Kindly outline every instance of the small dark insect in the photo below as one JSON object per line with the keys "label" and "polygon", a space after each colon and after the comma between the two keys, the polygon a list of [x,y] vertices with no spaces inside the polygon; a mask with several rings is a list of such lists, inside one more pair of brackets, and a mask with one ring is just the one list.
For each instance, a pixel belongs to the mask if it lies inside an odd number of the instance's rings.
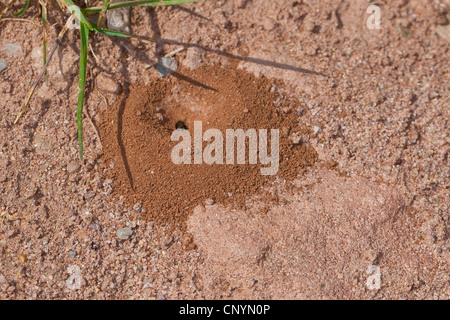
{"label": "small dark insect", "polygon": [[187,130],[187,126],[185,125],[184,121],[181,120],[179,121],[175,124],[175,128],[178,130]]}

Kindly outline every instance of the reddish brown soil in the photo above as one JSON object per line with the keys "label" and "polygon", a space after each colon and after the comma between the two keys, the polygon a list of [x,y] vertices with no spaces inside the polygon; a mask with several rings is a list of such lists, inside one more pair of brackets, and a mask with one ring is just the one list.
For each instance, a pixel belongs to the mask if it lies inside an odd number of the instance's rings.
{"label": "reddish brown soil", "polygon": [[[102,116],[101,132],[105,164],[111,167],[111,177],[115,182],[115,189],[126,198],[131,206],[137,203],[143,204],[146,218],[159,223],[175,225],[184,224],[187,217],[197,205],[203,205],[208,198],[225,205],[232,204],[245,209],[246,199],[255,194],[262,191],[262,187],[273,181],[275,177],[270,178],[260,173],[261,164],[248,164],[248,145],[245,165],[209,164],[174,164],[171,159],[171,150],[179,142],[171,142],[170,137],[178,121],[184,121],[192,137],[192,160],[194,153],[194,121],[203,121],[203,131],[212,128],[219,129],[224,135],[225,144],[225,129],[269,129],[268,134],[270,139],[270,129],[280,129],[280,167],[278,172],[281,177],[292,180],[304,171],[307,166],[312,166],[316,159],[315,151],[305,143],[293,144],[289,139],[288,131],[301,132],[305,129],[299,121],[297,110],[302,110],[297,100],[287,98],[280,94],[274,81],[263,78],[258,79],[252,74],[236,69],[236,64],[231,64],[225,68],[217,65],[207,66],[191,71],[181,69],[169,80],[163,79],[155,80],[147,86],[135,85],[121,99],[116,105]],[[281,128],[285,128],[283,135]],[[270,140],[268,147],[270,152]]]}

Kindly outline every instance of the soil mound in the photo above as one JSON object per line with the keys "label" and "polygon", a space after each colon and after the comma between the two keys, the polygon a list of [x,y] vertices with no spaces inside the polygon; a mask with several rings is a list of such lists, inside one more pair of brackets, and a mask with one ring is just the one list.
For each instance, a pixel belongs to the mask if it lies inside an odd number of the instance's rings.
{"label": "soil mound", "polygon": [[[156,79],[148,85],[135,84],[123,96],[120,101],[103,115],[100,130],[104,152],[103,158],[108,168],[108,174],[115,182],[115,188],[132,206],[139,202],[143,207],[147,218],[161,224],[184,225],[188,215],[198,204],[204,204],[207,199],[212,199],[217,203],[244,208],[248,197],[263,191],[263,187],[274,180],[276,176],[262,176],[260,169],[268,165],[248,164],[248,139],[245,165],[227,165],[225,159],[225,147],[226,129],[267,129],[269,139],[267,149],[270,154],[270,129],[279,129],[279,170],[277,176],[291,180],[304,172],[306,167],[313,165],[316,159],[316,153],[307,143],[309,134],[301,122],[302,106],[293,98],[284,95],[281,83],[263,77],[258,79],[253,75],[237,68],[234,63],[224,67],[214,65],[204,66],[195,70],[182,69],[167,79]],[[212,128],[220,130],[224,138],[224,164],[174,164],[171,159],[172,150],[179,142],[171,142],[171,136],[176,127],[189,131],[194,142],[194,121],[201,121],[203,131]],[[203,148],[212,143],[204,141]],[[192,160],[195,147],[192,145]]]}

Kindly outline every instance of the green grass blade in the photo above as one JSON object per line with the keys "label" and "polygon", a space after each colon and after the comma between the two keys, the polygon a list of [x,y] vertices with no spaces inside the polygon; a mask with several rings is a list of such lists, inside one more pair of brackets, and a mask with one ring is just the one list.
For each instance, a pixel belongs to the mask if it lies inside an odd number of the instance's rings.
{"label": "green grass blade", "polygon": [[80,50],[79,73],[79,89],[77,109],[77,115],[78,137],[79,149],[80,159],[84,158],[83,157],[83,150],[82,127],[83,105],[85,90],[87,67],[88,42],[89,32],[89,27],[84,24],[85,23],[80,23],[81,39]]}
{"label": "green grass blade", "polygon": [[105,0],[102,6],[101,13],[100,11],[99,17],[97,22],[97,26],[99,26],[101,25],[101,21],[106,13],[108,9],[109,4],[109,0]]}
{"label": "green grass blade", "polygon": [[107,35],[109,36],[126,37],[134,37],[131,35],[127,34],[117,31],[104,28],[100,28],[94,25],[93,26],[93,30]]}
{"label": "green grass blade", "polygon": [[[74,14],[80,22],[84,23],[86,27],[90,30],[93,30],[92,22],[86,18],[85,13],[84,15],[84,10],[80,9],[80,7],[76,5],[75,4],[72,0],[60,0],[68,7],[72,14]],[[99,11],[101,11],[101,6],[100,9]]]}
{"label": "green grass blade", "polygon": [[[43,37],[43,64],[45,67],[47,60],[47,5],[46,1],[42,0],[39,0],[42,10],[42,17]],[[47,75],[47,71],[45,71],[45,76],[44,74],[45,80],[46,85],[48,81]]]}
{"label": "green grass blade", "polygon": [[[112,4],[109,5],[107,9],[110,10],[119,8],[123,7],[144,6],[155,6],[172,5],[186,3],[200,1],[198,0],[174,0],[156,1],[144,0],[142,1],[138,1],[120,2]],[[102,8],[103,7],[97,6],[99,7],[92,7],[84,9],[82,10],[86,14],[91,14],[101,12]]]}
{"label": "green grass blade", "polygon": [[12,14],[17,17],[22,15],[28,8],[30,3],[30,0],[27,0],[24,4],[22,8],[19,12],[15,13]]}

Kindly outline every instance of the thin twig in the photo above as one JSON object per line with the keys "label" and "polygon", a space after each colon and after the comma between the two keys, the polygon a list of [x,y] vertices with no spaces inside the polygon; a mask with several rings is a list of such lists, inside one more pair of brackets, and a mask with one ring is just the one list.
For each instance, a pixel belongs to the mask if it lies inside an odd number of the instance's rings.
{"label": "thin twig", "polygon": [[95,53],[90,43],[89,46],[90,51],[92,54],[98,65],[100,65],[100,63],[99,59]]}
{"label": "thin twig", "polygon": [[56,40],[56,42],[49,56],[45,65],[41,71],[38,77],[33,84],[31,88],[24,99],[20,110],[18,113],[14,122],[14,124],[16,124],[20,118],[25,112],[30,99],[34,92],[34,91],[44,75],[47,68],[57,48],[61,42],[63,37],[67,30],[69,25],[73,22],[75,16],[72,15],[68,20],[58,36]]}
{"label": "thin twig", "polygon": [[92,127],[92,128],[94,131],[94,133],[96,136],[101,149],[102,151],[103,149],[101,141],[99,132],[93,121],[90,116],[87,110],[87,108],[83,108],[83,113],[85,117],[89,122]]}
{"label": "thin twig", "polygon": [[1,18],[0,20],[0,24],[4,21],[15,21],[26,22],[31,23],[37,26],[38,26],[38,24],[32,20],[31,19],[21,18]]}

